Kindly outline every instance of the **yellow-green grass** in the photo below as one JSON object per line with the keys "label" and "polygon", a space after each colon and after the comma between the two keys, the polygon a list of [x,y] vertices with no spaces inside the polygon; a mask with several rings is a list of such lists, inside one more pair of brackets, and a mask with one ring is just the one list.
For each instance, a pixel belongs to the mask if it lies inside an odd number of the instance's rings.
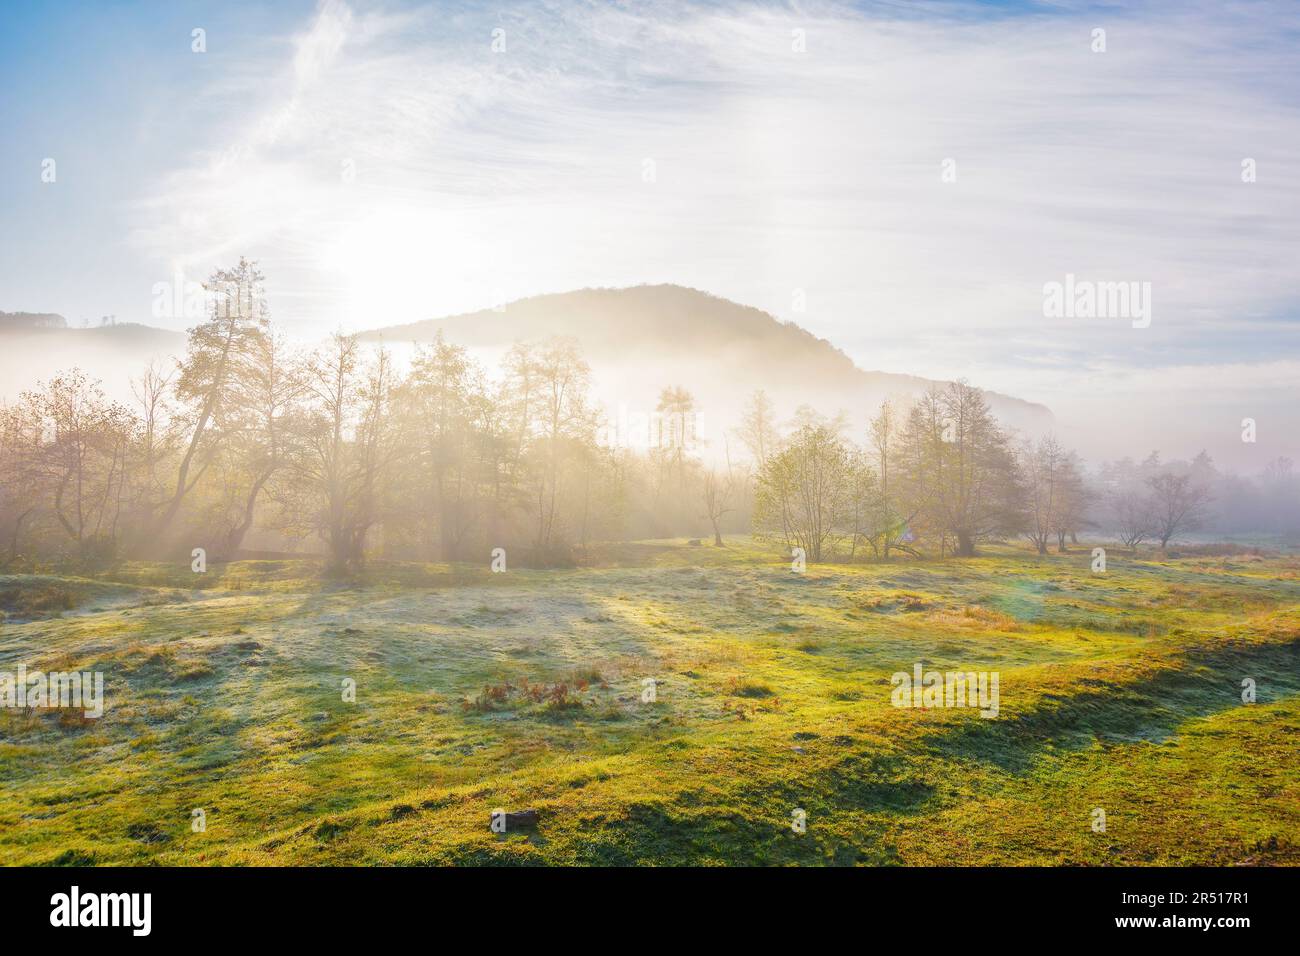
{"label": "yellow-green grass", "polygon": [[[976,559],[813,566],[799,576],[773,552],[736,537],[723,548],[659,541],[596,549],[589,568],[492,574],[487,566],[374,564],[357,583],[328,581],[315,561],[236,562],[196,575],[186,566],[132,564],[96,579],[64,579],[69,597],[23,605],[0,626],[0,668],[103,671],[108,707],[99,721],[43,712],[0,711],[0,862],[11,864],[743,864],[1300,863],[1300,561],[1292,557],[1129,559],[1111,553],[1106,574],[1091,574],[1089,549],[1042,558],[1008,546]],[[928,670],[998,671],[1001,713],[989,721],[970,709],[895,709],[889,676],[920,663]],[[541,811],[537,829],[495,835],[488,825],[493,809]],[[58,588],[60,578],[0,578],[0,592]],[[1242,703],[1242,679],[1255,681],[1258,702]],[[343,701],[343,678],[356,680],[356,703]],[[191,830],[191,810],[205,811],[206,832]],[[807,812],[806,833],[791,828],[793,810]],[[1094,809],[1106,811],[1106,831],[1093,831]]]}

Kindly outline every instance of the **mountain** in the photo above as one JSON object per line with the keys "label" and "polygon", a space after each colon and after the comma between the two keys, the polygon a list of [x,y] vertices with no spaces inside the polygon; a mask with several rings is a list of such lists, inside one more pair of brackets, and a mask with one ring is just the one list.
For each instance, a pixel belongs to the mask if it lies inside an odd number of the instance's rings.
{"label": "mountain", "polygon": [[185,334],[134,323],[122,323],[91,328],[69,328],[61,315],[25,313],[0,313],[0,400],[9,399],[60,372],[75,366],[103,382],[106,394],[120,401],[130,400],[129,379],[138,375],[150,359],[164,360],[184,353]]}
{"label": "mountain", "polygon": [[[854,429],[861,429],[885,398],[911,399],[939,382],[911,375],[861,369],[840,349],[793,323],[780,321],[768,313],[697,290],[672,284],[614,289],[591,289],[532,297],[488,310],[384,328],[365,333],[364,338],[395,346],[432,341],[437,334],[493,359],[517,341],[535,341],[555,334],[578,339],[592,368],[595,389],[610,415],[653,413],[661,387],[683,385],[696,396],[703,418],[714,422],[713,439],[721,439],[721,426],[735,424],[743,401],[756,389],[765,389],[784,418],[806,403],[826,415],[844,411]],[[1053,418],[1047,407],[994,392],[987,392],[991,407],[1004,424],[1034,433],[1052,428]]]}

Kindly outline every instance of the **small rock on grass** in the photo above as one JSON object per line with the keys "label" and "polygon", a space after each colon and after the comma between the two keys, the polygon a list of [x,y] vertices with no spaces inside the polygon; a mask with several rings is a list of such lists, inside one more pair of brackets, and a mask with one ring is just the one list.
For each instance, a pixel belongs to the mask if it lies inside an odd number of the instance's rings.
{"label": "small rock on grass", "polygon": [[535,828],[539,824],[540,815],[537,809],[526,809],[518,812],[506,812],[505,817],[505,832],[510,832],[514,830]]}

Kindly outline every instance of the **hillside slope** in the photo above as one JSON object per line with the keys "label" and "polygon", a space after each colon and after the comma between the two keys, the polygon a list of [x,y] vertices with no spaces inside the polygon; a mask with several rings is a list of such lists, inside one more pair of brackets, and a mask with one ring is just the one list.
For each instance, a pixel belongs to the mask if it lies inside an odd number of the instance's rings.
{"label": "hillside slope", "polygon": [[[675,284],[614,289],[589,289],[533,297],[488,310],[363,332],[364,340],[387,343],[401,357],[413,344],[431,341],[441,331],[447,340],[468,347],[485,363],[493,365],[513,343],[562,336],[577,338],[592,368],[594,393],[610,421],[654,414],[660,390],[669,384],[687,387],[697,398],[698,431],[712,455],[722,455],[746,398],[759,387],[766,390],[784,420],[803,404],[829,415],[844,411],[856,435],[885,398],[912,399],[936,383],[920,376],[860,369],[844,351],[793,323],[782,322],[766,312]],[[61,370],[76,366],[104,382],[106,393],[121,401],[130,401],[129,381],[152,359],[168,360],[184,353],[185,334],[133,323],[85,329],[18,321],[0,324],[0,400],[9,399]],[[1053,428],[1053,416],[1045,406],[989,391],[990,405],[1004,423],[1032,434]]]}
{"label": "hillside slope", "polygon": [[[683,385],[697,395],[703,417],[734,422],[744,399],[758,387],[767,390],[784,416],[805,403],[828,415],[842,410],[860,427],[885,397],[914,398],[936,382],[919,376],[861,369],[840,349],[795,324],[782,322],[766,312],[675,284],[614,289],[591,289],[526,298],[500,308],[388,327],[365,333],[368,339],[395,345],[432,341],[441,330],[447,340],[488,353],[500,353],[516,342],[542,339],[552,335],[572,336],[580,342],[595,374],[598,394],[614,414],[622,406],[633,412],[653,412],[659,389],[668,384]],[[1052,427],[1052,416],[1047,407],[990,391],[989,400],[999,418],[1014,427],[1036,432]]]}

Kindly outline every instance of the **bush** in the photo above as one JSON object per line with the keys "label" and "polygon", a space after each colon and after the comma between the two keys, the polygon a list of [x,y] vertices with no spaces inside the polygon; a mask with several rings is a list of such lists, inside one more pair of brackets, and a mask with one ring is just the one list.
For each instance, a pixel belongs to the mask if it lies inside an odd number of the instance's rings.
{"label": "bush", "polygon": [[10,615],[21,618],[34,618],[55,615],[76,606],[76,595],[69,586],[56,582],[30,582],[0,590],[0,612],[5,616]]}

